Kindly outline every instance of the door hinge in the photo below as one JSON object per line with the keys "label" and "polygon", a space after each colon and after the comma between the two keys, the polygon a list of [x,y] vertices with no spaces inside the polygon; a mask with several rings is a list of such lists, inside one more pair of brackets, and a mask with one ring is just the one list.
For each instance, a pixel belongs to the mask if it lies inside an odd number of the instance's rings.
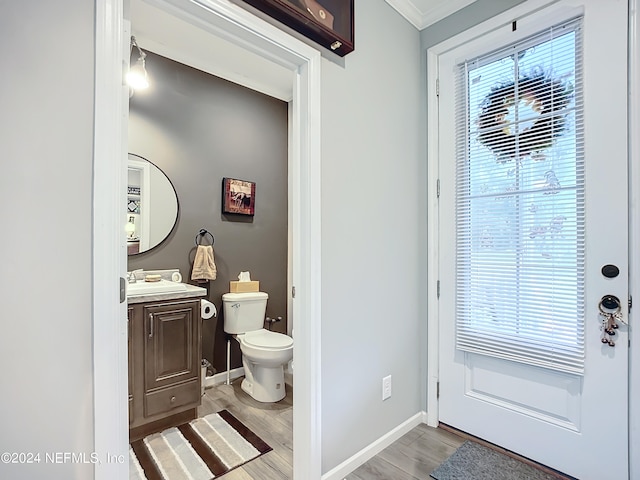
{"label": "door hinge", "polygon": [[437,290],[437,297],[439,300],[440,296],[440,279],[439,281],[438,279],[436,288]]}
{"label": "door hinge", "polygon": [[439,84],[439,79],[436,79],[436,95],[438,98],[440,93]]}
{"label": "door hinge", "polygon": [[440,179],[437,179],[436,184],[436,193],[438,199],[440,196],[441,188]]}
{"label": "door hinge", "polygon": [[296,294],[296,290],[295,286],[292,286],[292,298],[295,298]]}
{"label": "door hinge", "polygon": [[124,303],[126,300],[126,289],[127,283],[123,277],[119,277],[119,289],[120,303]]}
{"label": "door hinge", "polygon": [[628,302],[628,311],[631,312],[632,306],[632,297],[633,296],[629,295]]}
{"label": "door hinge", "polygon": [[440,396],[440,382],[438,381],[436,385],[436,396],[438,400]]}

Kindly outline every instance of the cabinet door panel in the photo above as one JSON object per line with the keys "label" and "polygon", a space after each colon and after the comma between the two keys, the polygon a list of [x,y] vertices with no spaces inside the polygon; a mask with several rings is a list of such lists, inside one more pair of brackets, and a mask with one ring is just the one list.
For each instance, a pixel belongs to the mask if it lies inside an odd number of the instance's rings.
{"label": "cabinet door panel", "polygon": [[143,316],[145,324],[145,392],[169,385],[187,381],[198,377],[199,373],[200,353],[198,348],[200,331],[198,306],[198,302],[182,302],[145,306]]}

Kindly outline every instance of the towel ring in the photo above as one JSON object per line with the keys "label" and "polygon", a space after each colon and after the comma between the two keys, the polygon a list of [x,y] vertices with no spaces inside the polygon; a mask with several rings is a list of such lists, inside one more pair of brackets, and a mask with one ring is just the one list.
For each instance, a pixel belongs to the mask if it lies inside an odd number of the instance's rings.
{"label": "towel ring", "polygon": [[199,233],[196,235],[195,240],[195,245],[197,246],[201,245],[200,243],[201,239],[207,235],[211,236],[211,245],[213,245],[215,240],[214,239],[213,235],[205,229],[200,229]]}

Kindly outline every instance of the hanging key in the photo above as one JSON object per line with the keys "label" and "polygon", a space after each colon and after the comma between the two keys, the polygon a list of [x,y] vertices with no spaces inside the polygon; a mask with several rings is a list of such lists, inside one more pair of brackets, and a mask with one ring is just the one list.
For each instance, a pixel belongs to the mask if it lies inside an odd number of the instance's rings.
{"label": "hanging key", "polygon": [[616,334],[616,331],[619,327],[617,321],[622,319],[621,304],[618,298],[612,295],[605,295],[601,300],[598,306],[602,323],[601,330],[603,331],[601,341],[603,344],[607,344],[612,347],[616,346],[613,338]]}
{"label": "hanging key", "polygon": [[609,340],[609,338],[607,330],[608,320],[607,315],[603,312],[601,310],[600,314],[601,320],[601,324],[600,329],[602,332],[601,338],[601,342],[604,344],[608,344]]}

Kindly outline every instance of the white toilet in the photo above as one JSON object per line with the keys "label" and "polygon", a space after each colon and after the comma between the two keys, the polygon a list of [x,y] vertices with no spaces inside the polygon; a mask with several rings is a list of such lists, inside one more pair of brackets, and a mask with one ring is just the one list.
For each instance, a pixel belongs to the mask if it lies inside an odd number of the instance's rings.
{"label": "white toilet", "polygon": [[279,401],[285,397],[284,367],[293,357],[293,339],[286,335],[270,331],[263,328],[264,324],[268,294],[263,292],[253,292],[249,293],[227,293],[222,295],[224,312],[224,329],[226,333],[233,334],[240,344],[245,377],[240,387],[257,401],[269,403]]}

